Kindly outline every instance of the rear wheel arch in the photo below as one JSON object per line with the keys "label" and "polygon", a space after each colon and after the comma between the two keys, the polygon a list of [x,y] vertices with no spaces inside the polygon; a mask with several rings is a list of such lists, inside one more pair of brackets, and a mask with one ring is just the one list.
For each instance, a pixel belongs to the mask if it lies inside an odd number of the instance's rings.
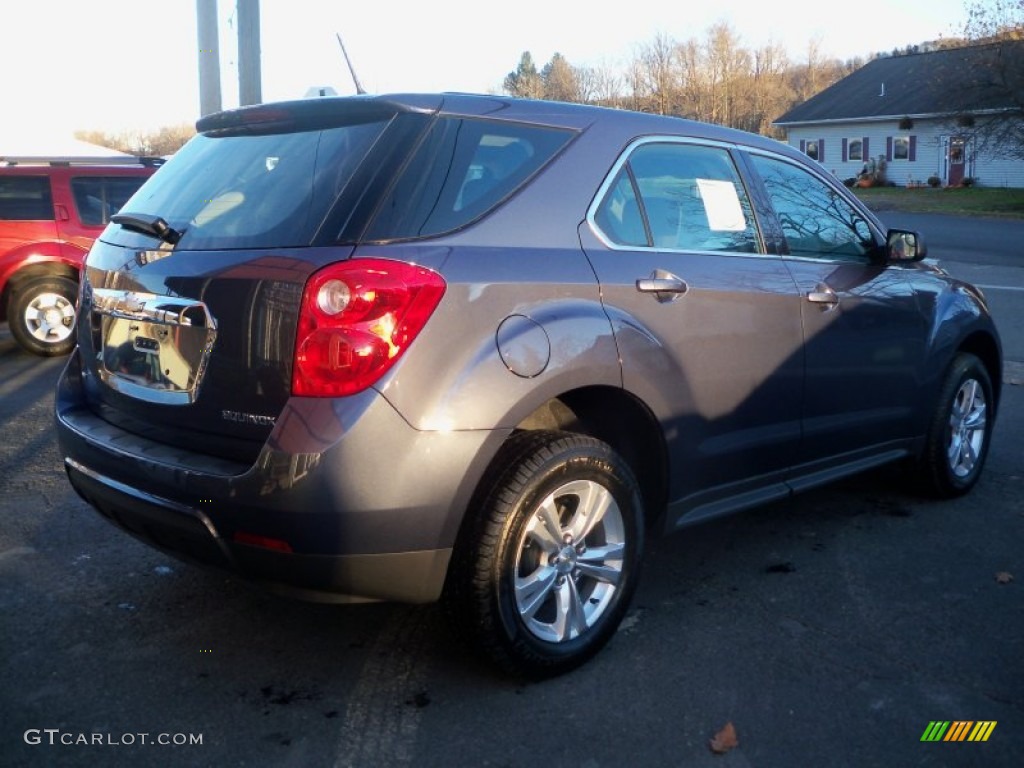
{"label": "rear wheel arch", "polygon": [[38,278],[57,277],[68,279],[78,283],[80,279],[80,271],[74,266],[60,260],[48,260],[24,265],[9,275],[0,295],[0,318],[5,318],[11,297],[19,288],[28,282]]}
{"label": "rear wheel arch", "polygon": [[4,300],[9,299],[10,295],[27,282],[38,278],[53,277],[59,277],[71,280],[77,283],[80,281],[80,270],[74,266],[60,260],[48,260],[24,265],[10,275],[4,287]]}
{"label": "rear wheel arch", "polygon": [[642,495],[645,518],[644,527],[649,531],[660,530],[667,502],[669,469],[667,447],[658,421],[644,403],[623,390],[607,386],[594,386],[569,391],[546,401],[521,420],[491,458],[475,487],[463,512],[455,538],[454,548],[456,552],[467,547],[467,540],[473,536],[479,513],[498,478],[506,468],[508,458],[505,446],[525,433],[542,432],[558,432],[591,436],[608,444],[629,466],[636,478]]}
{"label": "rear wheel arch", "polygon": [[569,391],[546,402],[517,425],[516,431],[547,429],[587,435],[605,442],[629,464],[640,485],[647,517],[645,521],[648,528],[654,524],[664,509],[667,499],[668,478],[667,449],[659,423],[648,407],[634,396],[615,387],[595,386]]}

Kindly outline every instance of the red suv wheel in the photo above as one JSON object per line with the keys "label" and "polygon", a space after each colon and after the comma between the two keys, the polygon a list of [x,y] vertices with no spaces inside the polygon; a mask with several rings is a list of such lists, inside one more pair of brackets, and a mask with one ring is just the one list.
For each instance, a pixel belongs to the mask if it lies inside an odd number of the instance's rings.
{"label": "red suv wheel", "polygon": [[77,296],[77,284],[72,280],[62,277],[44,277],[31,280],[16,288],[8,307],[8,323],[13,336],[24,348],[39,355],[52,356],[67,354],[74,346],[75,304]]}

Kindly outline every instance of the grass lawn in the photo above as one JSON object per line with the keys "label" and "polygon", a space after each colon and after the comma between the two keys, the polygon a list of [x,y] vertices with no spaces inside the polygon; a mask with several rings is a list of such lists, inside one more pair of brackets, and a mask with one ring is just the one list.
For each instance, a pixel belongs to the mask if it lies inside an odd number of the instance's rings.
{"label": "grass lawn", "polygon": [[971,187],[965,188],[915,188],[880,187],[863,189],[858,188],[851,190],[873,210],[894,210],[924,213],[943,213],[951,215],[984,216],[1024,219],[1024,189]]}

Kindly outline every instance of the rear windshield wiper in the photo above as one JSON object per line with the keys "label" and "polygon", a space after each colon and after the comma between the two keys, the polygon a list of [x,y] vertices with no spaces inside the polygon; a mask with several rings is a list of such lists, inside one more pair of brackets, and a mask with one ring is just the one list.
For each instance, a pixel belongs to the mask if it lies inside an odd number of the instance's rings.
{"label": "rear windshield wiper", "polygon": [[124,213],[117,213],[110,217],[110,220],[129,230],[151,235],[173,245],[179,241],[183,233],[173,228],[160,216],[144,214]]}

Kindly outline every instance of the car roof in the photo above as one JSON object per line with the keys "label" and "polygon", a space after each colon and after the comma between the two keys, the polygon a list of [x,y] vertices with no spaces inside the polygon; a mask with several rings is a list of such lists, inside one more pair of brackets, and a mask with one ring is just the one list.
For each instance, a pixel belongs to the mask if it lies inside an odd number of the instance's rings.
{"label": "car roof", "polygon": [[401,93],[313,98],[251,106],[208,115],[197,122],[197,131],[204,132],[227,128],[250,119],[254,122],[269,122],[276,116],[286,114],[312,126],[330,121],[331,117],[357,112],[368,117],[406,112],[468,117],[482,117],[515,122],[525,122],[582,131],[597,127],[627,136],[660,135],[680,136],[747,146],[799,156],[784,143],[752,133],[675,116],[651,114],[598,106],[545,100],[526,99],[509,96],[451,92],[447,93]]}

